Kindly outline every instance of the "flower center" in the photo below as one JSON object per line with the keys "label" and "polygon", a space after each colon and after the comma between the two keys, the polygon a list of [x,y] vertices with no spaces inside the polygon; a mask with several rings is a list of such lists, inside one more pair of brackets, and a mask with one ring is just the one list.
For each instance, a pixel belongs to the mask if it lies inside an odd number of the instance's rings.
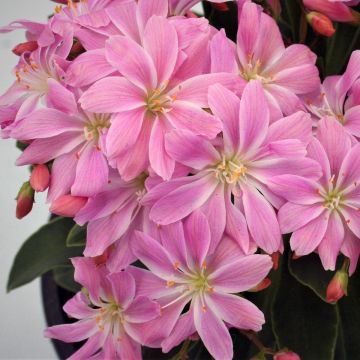
{"label": "flower center", "polygon": [[330,210],[337,210],[342,204],[342,199],[343,201],[341,194],[337,193],[339,192],[334,192],[327,193],[324,197],[324,207],[325,207]]}
{"label": "flower center", "polygon": [[152,90],[148,92],[148,95],[146,99],[146,106],[149,112],[155,115],[159,113],[169,112],[171,110],[173,101],[177,100],[175,95],[169,96],[165,91],[169,81],[166,81],[158,88]]}
{"label": "flower center", "polygon": [[84,129],[84,135],[86,140],[89,141],[95,141],[97,144],[99,141],[99,139],[104,129],[106,129],[110,127],[110,115],[108,114],[94,114],[88,118],[88,122],[86,122]]}
{"label": "flower center", "polygon": [[271,77],[267,77],[262,74],[261,73],[261,66],[262,64],[260,60],[258,60],[253,64],[250,57],[248,64],[244,67],[243,68],[240,73],[243,78],[247,81],[254,80],[258,80],[262,82],[264,84],[271,82]]}
{"label": "flower center", "polygon": [[100,332],[101,331],[104,331],[106,326],[108,332],[116,333],[118,325],[124,323],[124,320],[121,306],[114,301],[108,303],[104,302],[102,307],[98,309],[98,313],[95,319]]}
{"label": "flower center", "polygon": [[240,181],[246,181],[247,179],[246,175],[249,169],[243,164],[239,162],[234,159],[229,160],[223,157],[222,161],[216,166],[214,170],[216,175],[216,178],[223,183],[227,183],[231,184],[236,183]]}

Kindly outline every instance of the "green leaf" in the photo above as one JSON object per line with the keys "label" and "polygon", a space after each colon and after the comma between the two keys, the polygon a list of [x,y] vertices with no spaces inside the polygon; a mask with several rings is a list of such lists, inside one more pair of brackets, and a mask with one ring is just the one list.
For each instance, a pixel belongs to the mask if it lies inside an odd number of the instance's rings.
{"label": "green leaf", "polygon": [[287,0],[284,5],[282,17],[283,17],[284,21],[290,25],[292,36],[293,42],[299,42],[300,34],[300,28],[302,16],[302,11],[300,6],[298,2],[294,0]]}
{"label": "green leaf", "polygon": [[57,285],[71,292],[75,293],[81,290],[81,286],[77,283],[74,280],[74,270],[73,266],[62,266],[55,268],[53,271],[53,278]]}
{"label": "green leaf", "polygon": [[342,341],[338,341],[338,347],[337,351],[342,355],[338,359],[345,360],[359,359],[360,349],[360,334],[359,330],[360,318],[360,272],[358,271],[350,277],[348,287],[348,296],[342,298],[337,305],[340,319],[339,328],[339,332]]}
{"label": "green leaf", "polygon": [[56,218],[45,225],[27,239],[20,249],[15,258],[10,273],[6,290],[10,291],[18,287],[30,282],[39,276],[50,270],[62,265],[70,264],[69,258],[82,255],[82,249],[77,247],[71,248],[66,248],[66,240],[68,233],[75,223],[69,218]]}
{"label": "green leaf", "polygon": [[318,296],[324,301],[326,301],[326,290],[328,285],[334,274],[333,272],[329,271],[325,271],[317,254],[311,254],[310,255],[304,256],[293,261],[289,255],[288,263],[289,265],[289,270],[292,276],[296,279],[302,284],[308,287]]}
{"label": "green leaf", "polygon": [[74,247],[85,246],[86,238],[86,226],[80,226],[76,224],[75,224],[70,231],[67,237],[66,242],[66,246],[69,247]]}
{"label": "green leaf", "polygon": [[333,360],[337,338],[338,319],[336,307],[324,302],[307,287],[303,286],[291,276],[288,270],[286,261],[283,263],[282,270],[281,279],[277,295],[272,308],[272,318],[273,328],[279,348],[288,348],[299,354],[302,360]]}
{"label": "green leaf", "polygon": [[352,51],[356,49],[360,48],[360,26],[356,27],[348,24],[342,23],[337,23],[335,26],[336,30],[335,35],[328,39],[327,44],[326,59],[325,63],[326,75],[341,74],[344,70],[346,64],[347,64]]}
{"label": "green leaf", "polygon": [[24,143],[19,141],[16,141],[16,146],[19,150],[23,151],[27,148],[29,144]]}

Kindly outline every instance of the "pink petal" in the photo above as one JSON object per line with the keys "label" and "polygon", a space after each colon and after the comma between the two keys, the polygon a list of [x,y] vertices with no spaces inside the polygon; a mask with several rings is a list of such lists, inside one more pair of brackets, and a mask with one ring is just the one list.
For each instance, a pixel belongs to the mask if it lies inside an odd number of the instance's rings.
{"label": "pink petal", "polygon": [[155,275],[163,279],[167,280],[170,278],[174,278],[175,268],[167,251],[155,240],[149,236],[141,232],[136,231],[131,246],[134,255],[138,257]]}
{"label": "pink petal", "polygon": [[96,316],[97,310],[90,307],[88,298],[86,297],[84,293],[80,292],[79,291],[76,295],[66,302],[63,308],[63,309],[67,314],[73,318],[80,319]]}
{"label": "pink petal", "polygon": [[283,234],[287,234],[293,232],[297,230],[316,218],[320,215],[326,210],[322,204],[306,205],[295,204],[290,202],[288,202],[279,209],[278,216],[281,231]]}
{"label": "pink petal", "polygon": [[269,180],[268,185],[272,191],[279,195],[283,197],[287,200],[291,202],[304,205],[308,205],[322,202],[323,198],[319,194],[319,190],[316,182],[307,179],[299,176],[293,175],[280,175],[282,176],[277,176]]}
{"label": "pink petal", "polygon": [[360,238],[360,212],[357,208],[356,210],[347,206],[345,206],[341,208],[341,213],[346,221],[347,225],[354,234],[359,238]]}
{"label": "pink petal", "polygon": [[131,146],[133,146],[137,140],[139,136],[142,127],[146,109],[141,107],[137,109],[122,112],[116,115],[112,118],[111,125],[107,134],[106,139],[106,153],[109,158],[117,156],[124,152],[129,150]]}
{"label": "pink petal", "polygon": [[250,154],[258,148],[263,142],[265,140],[269,125],[269,110],[266,104],[266,101],[263,89],[259,81],[251,81],[245,88],[241,99],[240,108],[240,147],[239,151]]}
{"label": "pink petal", "polygon": [[344,126],[346,130],[350,132],[353,136],[360,137],[360,105],[358,105],[354,107],[347,110],[345,114],[345,122]]}
{"label": "pink petal", "polygon": [[207,298],[207,302],[217,316],[230,325],[240,329],[256,331],[256,332],[261,330],[262,326],[265,322],[264,314],[252,303],[248,300],[236,295],[221,293],[211,293]]}
{"label": "pink petal", "polygon": [[212,240],[210,244],[209,252],[210,254],[214,250],[221,239],[223,235],[225,229],[226,221],[226,214],[224,188],[224,184],[220,182],[215,189],[207,201],[202,205],[200,209],[204,214],[208,220],[210,228],[211,238]]}
{"label": "pink petal", "polygon": [[58,198],[62,195],[68,194],[75,179],[76,171],[77,159],[74,153],[70,153],[59,156],[55,159],[52,166],[51,171],[51,180],[47,200],[51,202]]}
{"label": "pink petal", "polygon": [[299,111],[289,116],[279,120],[270,125],[268,134],[267,141],[270,142],[288,139],[296,139],[301,140],[304,144],[308,144],[312,137],[312,123],[311,119],[310,114],[306,113],[302,111]]}
{"label": "pink petal", "polygon": [[321,168],[323,175],[321,179],[319,180],[322,184],[322,185],[326,187],[332,175],[331,174],[330,165],[329,160],[324,148],[317,138],[313,138],[310,142],[307,148],[308,156],[310,158],[315,160],[321,167]]}
{"label": "pink petal", "polygon": [[133,323],[142,323],[153,319],[160,315],[160,308],[159,304],[153,301],[146,297],[141,296],[135,298],[125,312],[125,317],[126,321]]}
{"label": "pink petal", "polygon": [[129,305],[132,304],[135,296],[135,281],[131,274],[124,272],[120,272],[116,273],[113,273],[106,276],[109,281],[111,286],[112,294],[116,303],[120,305],[124,309],[128,308]]}
{"label": "pink petal", "polygon": [[150,2],[146,0],[139,0],[138,3],[138,15],[137,19],[140,27],[140,29],[144,29],[147,23],[151,17],[155,15],[163,17],[167,17],[168,11],[168,1],[166,0],[159,0],[154,2]]}
{"label": "pink petal", "polygon": [[210,307],[202,304],[199,296],[194,298],[194,321],[195,327],[200,337],[208,351],[215,359],[230,360],[233,358],[233,347],[231,338],[228,330],[224,323],[216,316]]}
{"label": "pink petal", "polygon": [[216,84],[220,84],[229,89],[230,90],[234,90],[241,91],[246,83],[236,75],[227,73],[218,73],[216,74],[207,74],[195,76],[182,82],[170,91],[169,95],[175,95],[177,99],[190,102],[202,108],[208,108],[208,90],[209,86]]}
{"label": "pink petal", "polygon": [[230,196],[227,196],[225,200],[226,206],[226,223],[225,232],[235,240],[240,246],[243,252],[246,253],[249,251],[249,235],[246,220],[244,216],[240,210],[232,204]]}
{"label": "pink petal", "polygon": [[360,144],[356,144],[347,154],[343,160],[339,172],[337,183],[337,187],[343,189],[348,187],[352,188],[356,187],[360,179]]}
{"label": "pink petal", "polygon": [[209,225],[208,221],[204,214],[200,210],[195,211],[188,217],[184,223],[184,230],[188,254],[189,256],[188,260],[190,260],[189,267],[194,268],[200,268],[204,266],[204,262],[210,247],[211,237]]}
{"label": "pink petal", "polygon": [[[121,328],[122,332],[122,333],[118,334],[120,335],[121,342],[119,348],[118,346],[118,351],[120,359],[129,359],[140,360],[142,359],[141,348],[140,344],[135,341]],[[113,351],[108,354],[110,355],[105,357],[105,359],[110,357],[108,356],[113,356],[114,352]]]}
{"label": "pink petal", "polygon": [[76,132],[69,132],[56,136],[45,139],[38,139],[34,141],[29,145],[18,159],[17,158],[16,164],[17,166],[28,164],[43,164],[63,154],[65,154],[71,151],[80,144],[83,140],[83,135]]}
{"label": "pink petal", "polygon": [[265,277],[271,269],[273,264],[270,256],[266,255],[257,255],[250,255],[240,258],[217,269],[209,275],[208,279],[214,288],[214,292],[239,293],[251,289],[260,283]]}
{"label": "pink petal", "polygon": [[27,140],[43,138],[48,138],[69,132],[77,132],[82,136],[84,124],[77,118],[70,116],[58,110],[52,109],[39,109],[41,110],[34,111],[23,120],[16,123],[16,125],[12,131],[11,136],[17,139],[23,140]]}
{"label": "pink petal", "polygon": [[169,81],[174,70],[178,55],[179,50],[178,45],[178,39],[176,31],[173,25],[168,20],[163,17],[157,16],[152,16],[147,23],[144,31],[143,40],[143,46],[153,59],[158,76],[158,82],[160,85]]}
{"label": "pink petal", "polygon": [[320,142],[324,148],[329,160],[331,172],[331,174],[338,174],[343,160],[346,155],[351,147],[351,140],[349,136],[345,131],[341,124],[333,119],[329,117],[325,117],[320,120],[318,124],[317,137]]}
{"label": "pink petal", "polygon": [[157,75],[155,66],[150,56],[142,47],[132,40],[123,36],[112,36],[106,43],[105,51],[107,59],[111,65],[115,67],[122,75],[138,87],[144,90],[155,89],[157,85]]}
{"label": "pink petal", "polygon": [[239,112],[240,102],[238,97],[232,92],[228,90],[221,85],[214,85],[209,88],[209,93],[208,97],[209,105],[211,110],[215,116],[222,120],[223,124],[223,132],[225,151],[229,154],[239,147]]}
{"label": "pink petal", "polygon": [[183,218],[204,204],[211,195],[217,186],[218,182],[213,174],[209,174],[194,178],[192,183],[181,186],[159,200],[152,208],[150,212],[150,219],[159,224],[166,225],[179,220]]}
{"label": "pink petal", "polygon": [[221,121],[212,115],[205,111],[201,109],[197,106],[187,101],[176,101],[172,103],[172,108],[170,112],[165,113],[165,116],[176,129],[187,130],[195,134],[204,136],[211,139],[216,137],[216,136],[222,129],[222,125]]}
{"label": "pink petal", "polygon": [[114,68],[110,65],[106,59],[104,49],[98,49],[87,51],[80,55],[71,63],[66,72],[65,79],[66,83],[74,87],[82,87],[87,86],[104,77],[108,76],[114,72]]}
{"label": "pink petal", "polygon": [[278,222],[277,221],[274,209],[259,191],[252,186],[246,186],[242,183],[241,187],[243,191],[243,201],[246,221],[251,235],[257,245],[270,254],[279,251],[282,239]]}
{"label": "pink petal", "polygon": [[201,138],[186,130],[176,130],[166,134],[165,140],[165,146],[168,153],[174,160],[195,169],[202,169],[211,164],[215,164],[221,160],[218,152],[208,140]]}
{"label": "pink petal", "polygon": [[169,336],[161,343],[162,350],[165,354],[178,345],[184,340],[188,338],[191,335],[196,332],[193,316],[193,312],[191,308],[187,313],[181,315],[175,326]]}
{"label": "pink petal", "polygon": [[291,237],[290,241],[291,249],[299,256],[306,255],[310,253],[315,250],[318,245],[319,245],[325,234],[328,226],[329,216],[330,215],[329,211],[325,211],[319,216],[302,227],[294,232]]}
{"label": "pink petal", "polygon": [[165,180],[169,180],[172,176],[175,166],[175,162],[167,153],[165,149],[165,135],[168,130],[167,124],[160,118],[156,118],[153,125],[150,137],[149,146],[149,156],[150,164],[153,170],[160,176]]}
{"label": "pink petal", "polygon": [[93,85],[83,94],[79,100],[83,108],[89,111],[99,113],[112,113],[136,109],[145,106],[145,93],[125,78],[116,76],[112,77],[107,77],[98,81]]}
{"label": "pink petal", "polygon": [[334,271],[336,266],[336,260],[343,242],[344,238],[344,228],[342,220],[338,213],[335,210],[329,217],[328,227],[322,240],[317,249],[323,266],[325,270],[330,270]]}
{"label": "pink petal", "polygon": [[74,342],[81,341],[90,337],[95,334],[99,330],[94,319],[88,319],[86,320],[81,320],[72,324],[68,324],[58,325],[50,327],[45,330],[45,336],[57,339],[66,342]]}
{"label": "pink petal", "polygon": [[236,46],[231,40],[226,37],[225,31],[222,28],[211,40],[210,44],[211,54],[211,69],[213,73],[222,72],[236,73],[238,71],[238,67],[236,61]]}
{"label": "pink petal", "polygon": [[68,360],[78,360],[91,357],[93,359],[92,355],[96,353],[103,345],[105,340],[105,337],[103,333],[97,333],[89,338],[83,346],[69,357]]}
{"label": "pink petal", "polygon": [[108,173],[109,171],[108,164],[102,152],[96,147],[90,144],[81,153],[76,169],[76,175],[74,183],[71,189],[72,195],[89,197],[94,195],[101,191],[108,182]]}
{"label": "pink petal", "polygon": [[360,253],[360,240],[352,233],[353,232],[346,227],[345,226],[345,231],[344,240],[341,248],[341,252],[350,259],[350,263],[349,274],[352,275],[355,271],[357,266],[358,260]]}
{"label": "pink petal", "polygon": [[63,86],[59,82],[52,78],[48,78],[47,82],[48,90],[46,96],[46,102],[48,106],[56,109],[62,112],[69,114],[74,114],[78,113],[77,103],[75,99],[74,94]]}

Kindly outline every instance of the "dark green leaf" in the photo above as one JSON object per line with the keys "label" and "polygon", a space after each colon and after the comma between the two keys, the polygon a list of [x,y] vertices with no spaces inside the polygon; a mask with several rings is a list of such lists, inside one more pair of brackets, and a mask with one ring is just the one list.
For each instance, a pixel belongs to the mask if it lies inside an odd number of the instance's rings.
{"label": "dark green leaf", "polygon": [[80,226],[76,224],[75,224],[70,231],[67,237],[66,242],[66,246],[69,247],[75,247],[84,246],[86,241],[86,226]]}
{"label": "dark green leaf", "polygon": [[29,144],[24,143],[19,141],[16,141],[16,146],[19,150],[24,151],[27,147]]}
{"label": "dark green leaf", "polygon": [[296,281],[289,272],[285,261],[282,268],[281,280],[275,301],[272,310],[272,316],[273,328],[279,348],[287,347],[299,354],[302,360],[330,360],[334,359],[335,349],[337,338],[338,317],[336,307],[326,303],[319,298],[313,291]]}
{"label": "dark green leaf", "polygon": [[8,291],[12,290],[29,282],[48,271],[62,265],[70,264],[69,258],[82,255],[82,249],[77,247],[71,248],[66,248],[66,240],[68,233],[75,223],[69,218],[57,218],[42,227],[25,241],[16,256],[10,272],[7,287]]}
{"label": "dark green leaf", "polygon": [[300,6],[298,2],[295,0],[286,0],[283,8],[283,12],[282,16],[285,22],[290,25],[292,36],[293,43],[294,42],[299,42],[300,34],[300,28],[302,15],[302,11]]}
{"label": "dark green leaf", "polygon": [[308,287],[314,291],[322,300],[326,301],[326,292],[327,286],[334,274],[333,272],[324,270],[318,255],[314,254],[309,254],[293,261],[289,255],[289,270],[292,276],[293,276],[302,284]]}
{"label": "dark green leaf", "polygon": [[338,23],[335,25],[336,29],[335,35],[328,39],[327,45],[326,58],[325,69],[326,67],[326,75],[340,74],[345,70],[345,66],[348,61],[352,51],[360,48],[360,27],[351,26],[351,25],[342,23]]}
{"label": "dark green leaf", "polygon": [[75,293],[81,290],[81,286],[77,283],[74,280],[74,270],[73,266],[62,266],[55,268],[53,271],[53,278],[57,285],[71,292]]}
{"label": "dark green leaf", "polygon": [[342,298],[337,305],[340,318],[339,329],[339,334],[341,337],[341,341],[338,341],[338,347],[337,352],[341,354],[342,357],[338,357],[338,359],[345,360],[359,359],[360,349],[360,334],[359,330],[360,318],[360,273],[358,270],[354,275],[350,277],[348,287],[348,296]]}

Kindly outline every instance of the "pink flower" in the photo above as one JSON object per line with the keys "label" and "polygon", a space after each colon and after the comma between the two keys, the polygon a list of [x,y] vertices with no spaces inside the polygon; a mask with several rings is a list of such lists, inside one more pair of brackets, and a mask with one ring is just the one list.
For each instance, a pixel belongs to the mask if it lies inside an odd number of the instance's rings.
{"label": "pink flower", "polygon": [[357,5],[360,1],[358,0],[303,0],[304,6],[310,10],[317,11],[326,15],[330,18],[335,21],[344,22],[351,22],[358,21],[359,19],[356,12],[352,10],[349,6]]}
{"label": "pink flower", "polygon": [[324,117],[330,117],[342,124],[346,131],[351,135],[360,138],[360,65],[360,50],[357,50],[352,53],[345,73],[341,76],[330,76],[325,79],[322,85],[321,92],[305,98],[306,106],[313,115],[316,121]]}
{"label": "pink flower", "polygon": [[360,235],[360,197],[359,193],[360,175],[360,147],[359,143],[353,146],[350,138],[339,123],[325,116],[319,123],[317,134],[317,139],[313,139],[308,146],[308,156],[316,160],[322,167],[323,175],[318,182],[301,176],[285,175],[273,178],[269,182],[270,189],[289,201],[279,209],[278,217],[282,233],[293,233],[290,240],[291,247],[297,256],[306,255],[316,250],[318,252],[323,265],[326,270],[335,270],[337,256],[340,251],[351,260],[350,273],[354,273],[359,255],[360,247],[359,239]]}
{"label": "pink flower", "polygon": [[181,82],[176,75],[181,71],[181,56],[178,45],[178,37],[175,27],[163,17],[153,16],[147,23],[144,31],[142,47],[133,40],[124,36],[115,36],[106,41],[106,59],[123,75],[109,77],[99,80],[82,95],[80,102],[86,110],[94,112],[108,112],[115,113],[106,141],[107,153],[111,166],[117,167],[124,180],[132,180],[147,168],[149,163],[156,173],[165,179],[171,178],[175,163],[165,150],[164,137],[173,128],[188,130],[195,134],[213,138],[221,131],[221,122],[201,108],[207,108],[207,90],[210,84],[219,82],[231,86],[238,83],[232,74],[207,74],[188,78],[183,71]]}
{"label": "pink flower", "polygon": [[275,120],[301,109],[301,105],[298,96],[316,90],[320,84],[318,71],[315,65],[316,57],[305,45],[296,44],[285,48],[280,31],[275,21],[269,16],[258,9],[257,5],[250,2],[245,2],[240,15],[236,46],[226,37],[223,31],[214,36],[211,42],[211,52],[212,72],[219,72],[223,71],[238,74],[247,81],[254,79],[261,81],[265,90],[266,98],[271,110],[271,120]]}
{"label": "pink flower", "polygon": [[[183,15],[194,6],[197,4],[201,2],[201,0],[165,0],[169,2],[169,9],[170,15]],[[225,1],[223,0],[209,0],[210,2],[217,3],[222,3]]]}
{"label": "pink flower", "polygon": [[[211,86],[209,92],[209,102],[212,112],[223,121],[223,136],[218,138],[212,143],[208,140],[185,131],[174,131],[166,136],[166,150],[176,161],[192,168],[192,176],[174,179],[154,187],[143,199],[143,203],[151,205],[150,218],[158,224],[166,225],[182,219],[200,207],[209,219],[214,243],[222,237],[224,232],[238,241],[244,252],[248,251],[251,237],[260,248],[271,254],[282,249],[282,241],[279,226],[273,206],[278,207],[282,204],[282,200],[268,189],[267,183],[274,175],[300,173],[311,178],[320,177],[320,168],[316,162],[306,158],[305,144],[311,139],[311,121],[309,115],[299,112],[287,118],[281,119],[269,126],[269,112],[262,87],[259,81],[251,81],[245,88],[241,101],[236,95],[219,85]],[[230,201],[234,196],[234,204]],[[251,236],[249,239],[248,228]]]}
{"label": "pink flower", "polygon": [[103,151],[103,138],[110,124],[110,114],[94,114],[83,111],[78,105],[73,93],[54,80],[48,79],[48,85],[50,89],[48,95],[48,103],[53,107],[36,110],[17,123],[11,131],[11,137],[21,140],[33,140],[17,160],[17,165],[44,163],[54,159],[52,170],[52,176],[49,193],[49,200],[53,201],[58,197],[67,193],[71,190],[71,195],[89,197],[99,192],[107,184],[109,167]]}
{"label": "pink flower", "polygon": [[[138,290],[140,294],[156,299],[161,305],[162,313],[161,317],[141,327],[148,337],[146,342],[150,342],[161,334],[166,337],[161,344],[163,351],[167,352],[197,331],[205,346],[213,357],[220,360],[232,359],[233,355],[232,341],[227,326],[250,330],[259,331],[264,321],[264,317],[260,310],[249,301],[234,294],[250,289],[260,283],[270,270],[272,266],[271,258],[266,255],[253,255],[243,256],[238,247],[230,238],[224,238],[212,255],[209,253],[211,238],[208,221],[202,213],[197,211],[188,218],[184,224],[180,222],[161,229],[161,242],[143,233],[137,232],[132,245],[133,253],[150,269],[151,273],[143,269],[133,268],[129,270],[135,277],[139,285]],[[181,315],[182,309],[190,302],[189,310]]]}
{"label": "pink flower", "polygon": [[12,125],[36,109],[43,102],[48,106],[54,87],[61,86],[62,78],[67,65],[65,59],[70,51],[72,39],[64,39],[57,37],[55,41],[48,47],[41,47],[32,52],[26,52],[22,53],[18,64],[15,68],[16,81],[8,90],[7,92],[0,97],[0,124],[3,131],[2,133],[4,137],[9,137]]}
{"label": "pink flower", "polygon": [[123,360],[134,359],[141,359],[141,345],[143,334],[137,332],[134,326],[153,319],[160,314],[159,305],[143,296],[135,296],[136,288],[135,281],[132,275],[126,272],[108,274],[104,267],[97,267],[91,259],[85,258],[75,258],[71,260],[75,268],[75,280],[85,287],[88,291],[89,295],[79,292],[64,305],[64,311],[70,316],[79,320],[75,323],[53,326],[45,330],[45,336],[57,339],[66,342],[76,342],[88,339],[85,344],[68,359],[86,359],[95,355],[105,359],[111,359],[115,358]]}
{"label": "pink flower", "polygon": [[339,269],[329,283],[326,292],[326,301],[330,303],[335,303],[339,300],[345,295],[347,295],[347,290],[349,277],[347,272],[342,269],[340,271]]}
{"label": "pink flower", "polygon": [[31,173],[30,180],[31,187],[37,192],[41,192],[45,191],[48,187],[50,182],[50,173],[47,165],[43,164],[37,164],[39,165],[35,165]]}

